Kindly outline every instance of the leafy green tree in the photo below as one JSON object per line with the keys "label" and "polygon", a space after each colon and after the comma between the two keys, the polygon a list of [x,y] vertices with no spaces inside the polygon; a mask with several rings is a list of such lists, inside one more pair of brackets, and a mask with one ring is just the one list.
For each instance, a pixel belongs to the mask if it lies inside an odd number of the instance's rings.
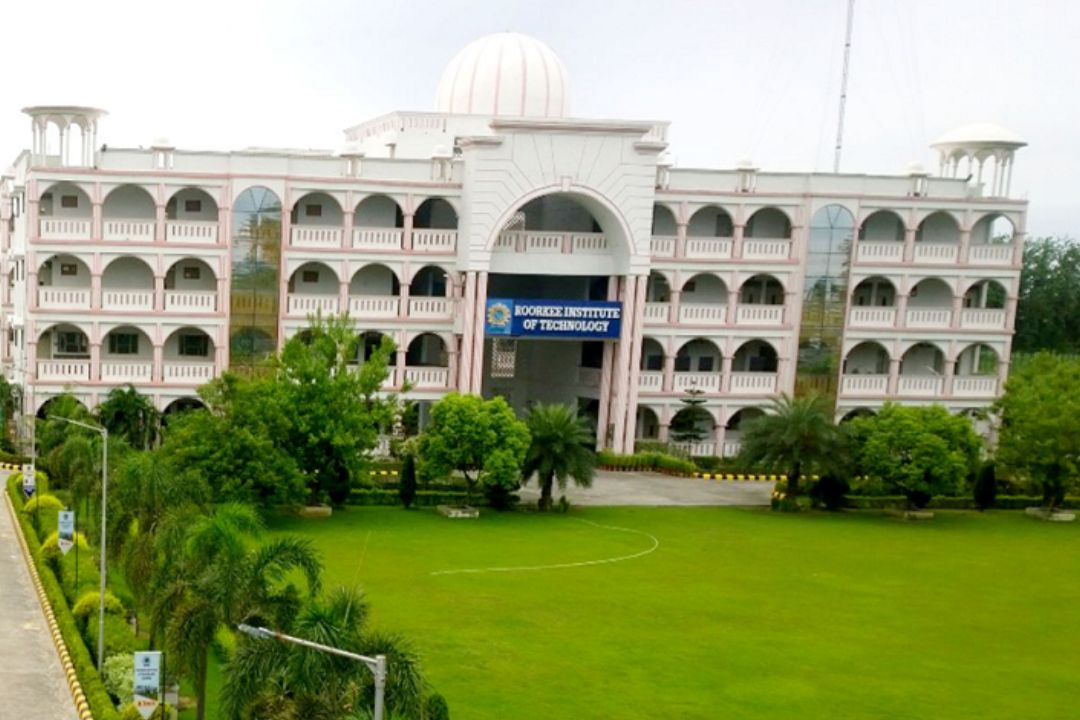
{"label": "leafy green tree", "polygon": [[[334,720],[350,718],[372,707],[374,691],[371,673],[366,667],[354,661],[294,645],[238,636],[236,649],[226,667],[221,699],[223,714],[228,720],[269,717],[301,720],[311,718]],[[288,634],[363,655],[386,654],[388,667],[385,701],[389,717],[420,718],[426,686],[416,656],[400,637],[372,632],[367,626],[369,608],[360,591],[354,588],[334,588],[323,599],[308,601],[293,620],[274,628]]]}
{"label": "leafy green tree", "polygon": [[830,406],[822,396],[811,395],[795,398],[785,394],[773,399],[766,413],[745,423],[741,435],[740,460],[748,465],[774,469],[787,473],[786,497],[792,500],[799,495],[801,475],[824,471],[835,462],[840,443]]}
{"label": "leafy green tree", "polygon": [[586,422],[578,417],[573,406],[558,404],[537,404],[531,408],[526,419],[531,441],[525,456],[522,474],[525,483],[535,474],[540,486],[541,494],[538,504],[538,510],[545,511],[551,509],[553,485],[557,482],[561,490],[565,490],[567,480],[571,479],[580,487],[591,487],[596,463],[595,454],[590,446],[592,442],[592,434]]}
{"label": "leafy green tree", "polygon": [[685,407],[672,417],[671,428],[672,439],[679,442],[700,442],[706,439],[706,432],[702,429],[702,425],[712,425],[715,419],[704,407],[707,401],[703,396],[704,391],[699,388],[691,387],[686,390],[686,395],[679,400]]}
{"label": "leafy green tree", "polygon": [[97,412],[101,424],[108,429],[110,433],[124,437],[132,447],[144,450],[149,449],[156,440],[160,421],[160,414],[149,398],[139,393],[130,383],[128,386],[115,388],[109,392],[105,401],[98,407]]}
{"label": "leafy green tree", "polygon": [[431,410],[430,424],[420,438],[419,451],[421,469],[426,477],[446,478],[456,471],[462,474],[466,482],[468,502],[478,480],[486,486],[500,488],[511,492],[520,486],[522,463],[529,445],[530,436],[527,425],[516,417],[512,409],[501,396],[486,401],[479,396],[450,393],[434,404]]}
{"label": "leafy green tree", "polygon": [[1045,237],[1026,241],[1019,291],[1013,352],[1032,353],[1042,350],[1070,353],[1080,352],[1080,284],[1080,244],[1071,239]]}
{"label": "leafy green tree", "polygon": [[307,597],[316,597],[320,587],[321,565],[309,541],[285,537],[254,544],[263,526],[253,508],[244,505],[224,504],[186,524],[179,533],[180,543],[171,550],[175,555],[175,572],[159,598],[157,613],[168,618],[165,629],[167,647],[173,662],[192,678],[197,700],[197,720],[205,720],[207,676],[210,649],[215,646],[218,632],[242,622],[286,628],[303,606],[304,597],[290,578],[302,576],[307,584]]}
{"label": "leafy green tree", "polygon": [[1080,358],[1040,353],[1014,368],[1005,385],[1005,392],[995,406],[1001,422],[996,458],[1000,464],[1041,488],[1045,505],[1053,509],[1061,504],[1080,471]]}
{"label": "leafy green tree", "polygon": [[417,488],[416,467],[414,455],[410,453],[404,456],[399,477],[399,496],[402,503],[405,508],[410,508],[413,504],[416,498]]}
{"label": "leafy green tree", "polygon": [[93,431],[76,426],[58,419],[65,418],[91,424],[97,422],[89,411],[72,393],[66,392],[55,397],[48,403],[45,418],[37,421],[36,438],[38,457],[46,457],[58,446],[74,435],[83,435],[89,437],[96,435]]}
{"label": "leafy green tree", "polygon": [[289,420],[284,446],[298,462],[312,496],[319,500],[326,496],[335,504],[343,503],[349,495],[352,479],[360,475],[369,453],[377,445],[379,433],[393,424],[396,401],[381,396],[380,390],[388,375],[388,363],[395,346],[387,337],[359,368],[351,364],[357,355],[358,336],[348,317],[324,319],[317,316],[305,332],[290,339],[284,347],[271,385],[275,397],[286,407]]}
{"label": "leafy green tree", "polygon": [[954,493],[962,487],[967,477],[978,464],[983,445],[967,417],[951,414],[942,406],[903,406],[887,403],[877,415],[858,417],[849,423],[859,443],[856,453],[858,465],[861,472],[881,479],[888,491],[904,495],[912,507],[923,507],[933,495]]}

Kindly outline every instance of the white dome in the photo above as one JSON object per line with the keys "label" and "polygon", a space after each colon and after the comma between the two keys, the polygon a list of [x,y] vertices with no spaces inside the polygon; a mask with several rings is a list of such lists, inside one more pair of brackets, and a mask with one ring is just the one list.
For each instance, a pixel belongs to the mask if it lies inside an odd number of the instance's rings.
{"label": "white dome", "polygon": [[1022,146],[1026,144],[1021,138],[1011,131],[998,125],[990,123],[976,123],[957,128],[943,134],[932,145],[967,145],[972,144],[987,145]]}
{"label": "white dome", "polygon": [[529,36],[508,32],[489,35],[472,42],[456,55],[443,72],[436,95],[436,110],[443,113],[546,118],[560,118],[566,114],[568,101],[566,71],[558,57],[547,45]]}

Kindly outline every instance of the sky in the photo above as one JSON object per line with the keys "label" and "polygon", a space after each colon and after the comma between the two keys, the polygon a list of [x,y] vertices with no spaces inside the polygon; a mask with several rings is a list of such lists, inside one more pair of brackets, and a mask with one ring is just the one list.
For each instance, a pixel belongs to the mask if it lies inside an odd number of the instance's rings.
{"label": "sky", "polygon": [[[0,44],[8,65],[0,102],[0,157],[8,162],[31,143],[30,122],[20,109],[33,104],[87,104],[107,109],[98,141],[120,147],[148,146],[159,136],[187,149],[236,149],[251,146],[340,149],[344,128],[393,110],[433,110],[436,87],[444,67],[461,48],[480,35],[509,30],[536,36],[554,49],[567,68],[572,116],[671,121],[671,153],[678,166],[728,168],[747,158],[766,171],[826,171],[832,168],[847,0],[435,0],[188,1],[181,4],[144,0],[4,0],[0,5]],[[857,0],[841,171],[900,174],[914,161],[938,168],[929,144],[944,131],[972,122],[995,122],[1015,132],[1030,144],[1017,153],[1012,194],[1030,199],[1028,236],[1080,235],[1080,94],[1075,76],[1080,70],[1080,4],[1069,0]]]}

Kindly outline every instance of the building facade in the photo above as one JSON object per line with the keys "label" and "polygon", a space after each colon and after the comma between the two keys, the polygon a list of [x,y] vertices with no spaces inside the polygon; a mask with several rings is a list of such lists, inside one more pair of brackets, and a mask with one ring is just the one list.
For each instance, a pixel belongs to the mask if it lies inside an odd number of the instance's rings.
{"label": "building facade", "polygon": [[[575,402],[597,427],[598,445],[626,452],[641,438],[671,439],[690,394],[702,398],[711,420],[699,420],[692,453],[728,455],[737,451],[739,425],[779,393],[821,391],[835,398],[837,418],[873,410],[887,401],[944,404],[957,413],[985,406],[998,395],[1008,367],[1027,203],[1011,197],[1012,158],[1022,142],[1000,127],[978,124],[949,133],[935,145],[942,162],[934,175],[916,167],[897,175],[763,172],[746,162],[733,169],[682,169],[667,161],[667,123],[572,118],[564,68],[549,48],[532,38],[506,33],[483,38],[464,49],[443,72],[434,112],[396,112],[350,128],[340,152],[251,149],[224,153],[183,150],[163,140],[146,150],[97,145],[104,111],[82,107],[31,107],[32,142],[0,180],[0,270],[3,274],[0,356],[6,375],[25,388],[27,411],[37,411],[66,387],[93,408],[111,388],[131,383],[166,412],[192,404],[199,386],[225,370],[255,364],[307,324],[310,314],[348,314],[358,330],[358,365],[384,335],[397,344],[388,390],[403,388],[423,406],[450,391],[505,395],[518,410],[535,401]],[[492,299],[617,305],[621,311],[616,337],[493,336],[489,311]]]}

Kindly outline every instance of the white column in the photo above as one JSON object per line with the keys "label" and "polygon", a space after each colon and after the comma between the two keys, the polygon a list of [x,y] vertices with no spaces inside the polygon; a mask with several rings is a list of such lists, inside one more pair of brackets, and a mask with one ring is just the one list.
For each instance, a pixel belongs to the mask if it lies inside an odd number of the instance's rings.
{"label": "white column", "polygon": [[486,308],[488,273],[484,271],[480,271],[477,278],[476,301],[473,338],[474,345],[473,352],[472,379],[469,391],[479,395],[482,390],[484,355],[484,316]]}

